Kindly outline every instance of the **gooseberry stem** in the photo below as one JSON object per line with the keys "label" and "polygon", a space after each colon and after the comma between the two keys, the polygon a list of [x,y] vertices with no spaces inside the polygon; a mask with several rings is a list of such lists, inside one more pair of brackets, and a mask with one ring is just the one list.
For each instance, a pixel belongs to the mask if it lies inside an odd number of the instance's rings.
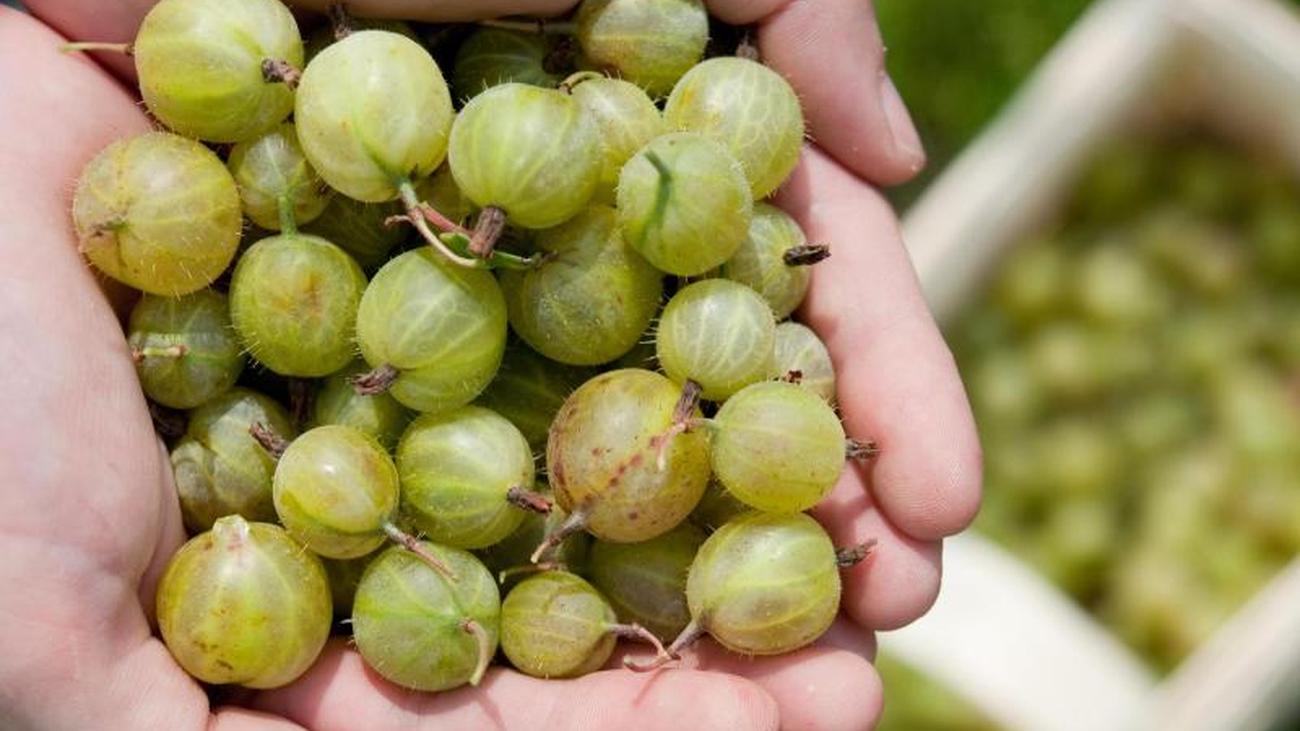
{"label": "gooseberry stem", "polygon": [[91,51],[105,51],[122,53],[129,56],[133,54],[133,43],[91,42],[71,42],[61,45],[60,50],[65,53]]}
{"label": "gooseberry stem", "polygon": [[456,577],[450,568],[435,556],[416,538],[390,522],[386,522],[382,527],[389,539],[402,546],[424,562],[445,579],[449,581],[455,581]]}
{"label": "gooseberry stem", "polygon": [[294,207],[294,203],[291,195],[280,195],[277,201],[278,216],[281,232],[288,235],[292,235],[298,232]]}
{"label": "gooseberry stem", "polygon": [[797,385],[801,383],[803,379],[803,372],[799,369],[791,369],[782,375],[780,380],[789,383]]}
{"label": "gooseberry stem", "polygon": [[249,428],[249,434],[272,458],[278,460],[288,448],[289,442],[265,424],[260,422],[253,422]]}
{"label": "gooseberry stem", "polygon": [[878,455],[881,451],[878,445],[873,441],[868,440],[864,441],[850,438],[846,440],[845,454],[846,452],[846,459],[858,461],[864,461],[872,458]]}
{"label": "gooseberry stem", "polygon": [[[626,624],[612,624],[607,628],[610,633],[621,639],[644,642],[653,646],[656,651],[654,660],[664,664],[676,658],[669,654],[658,637],[636,622]],[[628,666],[631,657],[624,656],[624,665]]]}
{"label": "gooseberry stem", "polygon": [[877,543],[876,539],[870,539],[856,545],[837,549],[835,553],[837,566],[841,568],[850,568],[865,560],[866,557],[870,555]]}
{"label": "gooseberry stem", "polygon": [[508,490],[506,496],[507,502],[516,507],[541,515],[549,515],[553,508],[552,502],[542,494],[518,485],[513,485]]}
{"label": "gooseberry stem", "polygon": [[687,379],[683,385],[682,392],[674,409],[672,419],[673,423],[665,432],[651,439],[651,445],[656,451],[656,464],[659,471],[666,469],[667,453],[669,447],[677,435],[688,432],[699,423],[693,416],[698,407],[702,392],[702,386],[694,380]]}
{"label": "gooseberry stem", "polygon": [[355,392],[359,395],[376,395],[386,392],[398,378],[400,371],[395,367],[389,364],[384,364],[368,372],[355,375],[349,379]]}
{"label": "gooseberry stem", "polygon": [[314,399],[315,391],[311,380],[306,378],[289,378],[288,383],[289,398],[292,416],[300,427],[306,424],[309,418]]}
{"label": "gooseberry stem", "polygon": [[460,626],[462,630],[474,636],[478,646],[478,656],[475,669],[469,679],[469,684],[476,687],[482,680],[494,654],[490,636],[480,623],[472,619],[464,619]]}
{"label": "gooseberry stem", "polygon": [[423,238],[448,260],[458,265],[469,268],[482,268],[486,265],[482,260],[460,256],[453,251],[435,234],[431,231],[426,220],[423,203],[419,200],[411,181],[407,179],[399,183],[399,193],[406,210],[407,220],[412,223]]}
{"label": "gooseberry stem", "polygon": [[788,266],[811,266],[831,257],[830,246],[823,244],[809,244],[792,247],[786,250],[783,255],[783,261]]}
{"label": "gooseberry stem", "polygon": [[486,260],[492,257],[497,242],[505,229],[507,218],[506,211],[496,206],[488,206],[482,209],[470,238],[469,247],[470,253],[481,259]]}
{"label": "gooseberry stem", "polygon": [[512,20],[490,19],[479,21],[479,25],[502,29],[543,34],[571,35],[577,33],[577,24],[572,22],[558,21],[548,21],[543,19],[525,20]]}
{"label": "gooseberry stem", "polygon": [[334,37],[336,41],[342,40],[348,36],[353,32],[351,19],[343,2],[333,2],[328,6],[327,14],[332,27]]}
{"label": "gooseberry stem", "polygon": [[188,348],[183,343],[165,347],[146,347],[132,350],[131,353],[133,361],[139,363],[147,358],[179,358],[184,356],[188,352]]}
{"label": "gooseberry stem", "polygon": [[663,654],[659,655],[646,662],[637,661],[624,657],[624,666],[634,671],[641,672],[651,671],[659,668],[671,660],[680,659],[680,652],[690,646],[706,633],[703,623],[694,617]]}
{"label": "gooseberry stem", "polygon": [[558,85],[557,89],[569,95],[575,87],[584,81],[605,78],[605,75],[592,71],[580,71],[572,74],[567,77]]}
{"label": "gooseberry stem", "polygon": [[261,71],[264,81],[268,83],[282,83],[291,90],[296,89],[302,76],[302,71],[288,62],[282,59],[267,58],[262,61]]}
{"label": "gooseberry stem", "polygon": [[524,573],[538,573],[548,571],[568,571],[567,565],[559,561],[544,561],[539,563],[513,567],[503,570],[498,573],[498,582],[504,584],[506,580],[513,576]]}
{"label": "gooseberry stem", "polygon": [[568,516],[564,522],[553,531],[547,535],[530,557],[530,562],[537,565],[541,558],[547,551],[552,550],[570,536],[581,531],[586,527],[587,515],[583,509],[577,509]]}

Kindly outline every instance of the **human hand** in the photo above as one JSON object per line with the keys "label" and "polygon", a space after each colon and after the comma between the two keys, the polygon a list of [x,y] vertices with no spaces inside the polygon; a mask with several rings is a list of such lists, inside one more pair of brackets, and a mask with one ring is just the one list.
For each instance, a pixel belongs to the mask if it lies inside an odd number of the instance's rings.
{"label": "human hand", "polygon": [[[848,470],[835,492],[816,512],[841,546],[877,538],[873,558],[845,574],[843,617],[819,645],[779,658],[741,659],[706,643],[678,668],[644,676],[616,668],[572,681],[542,681],[494,668],[480,687],[432,695],[398,690],[364,668],[355,652],[335,641],[312,672],[288,688],[239,697],[240,705],[212,709],[201,688],[184,674],[149,630],[155,578],[184,538],[167,461],[154,435],[114,312],[78,253],[67,213],[71,185],[87,160],[110,141],[146,130],[149,124],[127,93],[86,59],[59,55],[60,37],[26,16],[0,10],[0,86],[10,93],[0,109],[0,251],[7,254],[0,280],[0,347],[11,372],[0,384],[0,550],[7,560],[0,569],[0,648],[0,728],[217,728],[226,729],[435,727],[574,728],[611,725],[632,728],[860,728],[871,725],[880,707],[880,682],[865,659],[873,650],[870,631],[906,624],[926,610],[938,590],[940,538],[965,526],[978,503],[978,447],[953,365],[925,309],[888,207],[869,187],[813,149],[779,198],[816,241],[832,244],[836,263],[818,267],[804,315],[832,348],[840,378],[840,398],[850,434],[874,438],[885,451],[869,467]],[[88,4],[45,0],[27,4],[72,38],[128,39],[148,3],[138,0]],[[855,118],[861,145],[831,146],[830,109],[800,83],[814,134],[853,169],[889,183],[919,161],[891,166],[881,127],[862,127],[885,114]],[[775,37],[814,54],[851,42],[827,40],[846,20],[795,2],[758,33],[768,59],[798,82],[771,46]],[[546,3],[472,4],[484,14],[523,12]],[[777,28],[777,18],[808,13],[804,35]],[[837,93],[845,111],[874,99],[874,92],[855,99]],[[837,12],[858,13],[863,3],[839,3]],[[815,61],[820,82],[833,63]],[[821,39],[812,45],[787,40],[794,37]],[[377,4],[356,3],[359,14]]]}

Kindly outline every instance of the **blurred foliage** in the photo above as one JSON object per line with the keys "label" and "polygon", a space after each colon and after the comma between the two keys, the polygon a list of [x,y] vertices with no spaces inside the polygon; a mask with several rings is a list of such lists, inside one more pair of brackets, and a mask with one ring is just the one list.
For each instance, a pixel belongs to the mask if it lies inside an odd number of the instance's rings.
{"label": "blurred foliage", "polygon": [[1062,223],[1015,248],[1001,265],[986,294],[949,333],[971,396],[986,453],[987,493],[977,526],[1021,556],[1107,623],[1159,671],[1170,670],[1206,639],[1300,549],[1300,185],[1271,161],[1230,150],[1193,130],[1156,139],[1123,141],[1102,152],[1079,183]]}
{"label": "blurred foliage", "polygon": [[885,696],[884,713],[875,731],[996,731],[997,727],[988,722],[976,708],[941,685],[901,661],[881,652],[874,663],[882,679]]}
{"label": "blurred foliage", "polygon": [[877,0],[875,7],[887,49],[887,66],[922,135],[929,157],[929,167],[918,180],[892,193],[900,207],[910,203],[924,187],[994,116],[1041,59],[1092,0],[1052,0],[1032,2],[1021,0]]}

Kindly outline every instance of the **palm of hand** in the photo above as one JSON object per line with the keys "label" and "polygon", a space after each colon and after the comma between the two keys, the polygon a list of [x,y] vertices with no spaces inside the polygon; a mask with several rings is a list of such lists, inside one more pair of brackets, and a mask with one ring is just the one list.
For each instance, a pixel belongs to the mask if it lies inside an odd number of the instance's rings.
{"label": "palm of hand", "polygon": [[[862,728],[879,712],[880,682],[864,658],[874,649],[869,630],[904,625],[926,610],[938,589],[939,538],[966,525],[978,500],[978,449],[950,359],[926,314],[887,206],[872,191],[819,153],[811,151],[780,199],[815,240],[835,242],[836,265],[820,268],[804,314],[833,349],[850,434],[879,438],[887,452],[869,471],[850,470],[817,514],[839,544],[879,538],[877,553],[867,564],[847,574],[843,618],[819,645],[782,658],[748,660],[729,656],[706,643],[676,670],[643,677],[617,668],[572,681],[541,681],[494,669],[481,687],[430,696],[408,693],[378,680],[342,642],[332,643],[314,670],[289,688],[240,699],[249,709],[230,707],[211,715],[204,691],[182,672],[150,630],[154,587],[163,565],[184,539],[167,460],[154,435],[113,308],[77,252],[67,217],[68,194],[82,164],[109,141],[145,130],[149,124],[124,91],[86,60],[59,55],[57,35],[29,18],[0,10],[0,87],[21,103],[1,106],[0,248],[8,265],[0,274],[0,349],[10,370],[0,387],[0,556],[0,648],[0,726],[22,728],[279,728],[349,728],[441,723],[453,728],[582,728],[598,726],[715,728],[792,728]],[[853,272],[872,272],[867,292]],[[47,2],[53,16],[69,9]]]}

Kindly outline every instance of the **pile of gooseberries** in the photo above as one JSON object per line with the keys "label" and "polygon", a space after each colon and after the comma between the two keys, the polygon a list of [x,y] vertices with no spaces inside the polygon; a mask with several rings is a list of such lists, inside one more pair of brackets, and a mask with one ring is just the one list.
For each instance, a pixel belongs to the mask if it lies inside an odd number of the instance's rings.
{"label": "pile of gooseberries", "polygon": [[[100,272],[146,292],[130,317],[127,338],[144,394],[169,443],[180,505],[191,539],[172,560],[156,595],[161,635],[180,666],[201,681],[269,688],[291,682],[313,664],[332,628],[351,634],[361,657],[381,676],[405,688],[431,692],[479,682],[499,653],[517,670],[539,677],[573,677],[604,667],[621,638],[646,642],[656,654],[628,665],[645,670],[669,663],[705,632],[734,652],[768,655],[793,651],[818,639],[838,612],[843,557],[865,555],[859,546],[839,553],[820,524],[803,514],[831,491],[846,463],[873,450],[846,437],[836,410],[832,358],[813,330],[786,320],[802,301],[827,247],[807,241],[797,221],[764,200],[790,175],[805,134],[799,101],[782,76],[758,62],[748,45],[704,59],[711,25],[701,0],[584,0],[568,20],[503,19],[435,27],[351,18],[338,7],[305,47],[294,16],[277,0],[161,0],[131,45],[144,104],[167,129],[115,142],[89,162],[75,191],[72,214],[83,252]],[[106,51],[106,44],[75,43],[72,50]]]}

